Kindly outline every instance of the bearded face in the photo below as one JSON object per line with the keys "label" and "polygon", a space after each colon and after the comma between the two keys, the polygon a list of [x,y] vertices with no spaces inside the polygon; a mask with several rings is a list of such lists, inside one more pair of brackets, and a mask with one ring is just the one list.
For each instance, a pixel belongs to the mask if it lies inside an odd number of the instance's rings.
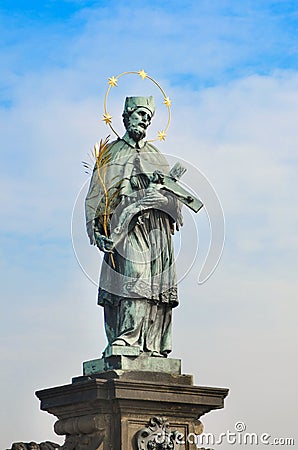
{"label": "bearded face", "polygon": [[151,122],[151,115],[149,110],[145,108],[138,108],[130,115],[128,117],[125,121],[125,125],[128,133],[131,138],[136,142],[143,140],[146,135],[146,131]]}

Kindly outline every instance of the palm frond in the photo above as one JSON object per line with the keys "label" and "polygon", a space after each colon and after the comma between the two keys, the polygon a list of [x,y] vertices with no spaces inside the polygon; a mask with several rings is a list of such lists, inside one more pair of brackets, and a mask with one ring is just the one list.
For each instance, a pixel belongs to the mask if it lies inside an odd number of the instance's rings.
{"label": "palm frond", "polygon": [[84,168],[85,169],[87,170],[83,171],[89,175],[92,173],[93,169],[93,164],[92,166],[89,162],[83,161],[82,160],[82,164]]}
{"label": "palm frond", "polygon": [[[100,142],[95,144],[91,153],[92,158],[95,162],[95,169],[97,170],[98,178],[102,188],[104,196],[102,204],[103,210],[99,216],[99,220],[103,228],[106,237],[109,237],[109,228],[110,218],[117,204],[122,187],[121,186],[123,180],[119,181],[109,189],[106,185],[106,179],[107,169],[112,160],[112,156],[110,148],[109,141],[110,136],[108,136],[103,140],[102,138]],[[110,256],[113,267],[115,269],[115,265],[112,253]],[[83,163],[83,165],[86,164],[84,167],[89,163]]]}

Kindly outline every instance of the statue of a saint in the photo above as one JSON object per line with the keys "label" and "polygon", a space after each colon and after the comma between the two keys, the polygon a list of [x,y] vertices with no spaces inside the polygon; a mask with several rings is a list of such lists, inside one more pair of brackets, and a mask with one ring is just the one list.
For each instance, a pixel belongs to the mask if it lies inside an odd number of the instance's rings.
{"label": "statue of a saint", "polygon": [[[100,171],[95,167],[86,200],[86,212],[87,230],[91,243],[105,253],[102,265],[98,296],[98,304],[104,307],[105,328],[109,345],[126,346],[138,346],[141,352],[145,352],[150,356],[166,357],[172,351],[171,318],[172,310],[178,303],[174,254],[171,234],[182,225],[181,204],[171,192],[154,188],[153,178],[169,173],[169,167],[166,160],[156,147],[145,141],[146,131],[151,122],[155,109],[153,97],[126,97],[123,116],[126,133],[122,138],[108,144],[104,181],[104,188]],[[115,245],[119,231],[119,221],[127,224],[125,237]],[[109,195],[113,198],[112,207],[106,208]],[[103,224],[105,219],[108,223],[108,233]]]}

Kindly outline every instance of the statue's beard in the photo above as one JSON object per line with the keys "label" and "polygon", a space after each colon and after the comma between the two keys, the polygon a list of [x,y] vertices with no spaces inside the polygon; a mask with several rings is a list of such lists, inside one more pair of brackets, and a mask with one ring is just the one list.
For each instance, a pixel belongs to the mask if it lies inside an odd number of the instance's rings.
{"label": "statue's beard", "polygon": [[146,134],[146,130],[139,127],[138,126],[130,125],[127,129],[127,131],[129,135],[135,142],[139,142],[141,140],[145,138]]}

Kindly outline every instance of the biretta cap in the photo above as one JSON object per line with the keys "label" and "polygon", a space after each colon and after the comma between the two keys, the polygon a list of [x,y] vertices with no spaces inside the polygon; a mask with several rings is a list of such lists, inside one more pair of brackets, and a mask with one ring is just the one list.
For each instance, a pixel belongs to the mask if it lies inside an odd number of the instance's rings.
{"label": "biretta cap", "polygon": [[155,111],[155,105],[153,96],[145,97],[135,96],[133,97],[126,97],[124,108],[124,111],[126,111],[129,113],[131,113],[136,110],[136,109],[141,107],[149,110],[152,116],[154,115]]}

